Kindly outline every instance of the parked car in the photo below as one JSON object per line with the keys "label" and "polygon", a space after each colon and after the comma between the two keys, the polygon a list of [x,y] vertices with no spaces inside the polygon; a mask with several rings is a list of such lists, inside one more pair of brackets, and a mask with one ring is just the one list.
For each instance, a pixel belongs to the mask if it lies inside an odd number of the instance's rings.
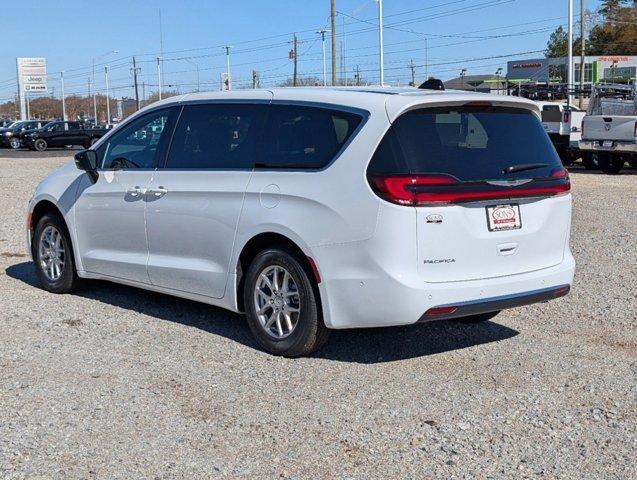
{"label": "parked car", "polygon": [[21,145],[20,140],[20,136],[24,131],[36,129],[40,128],[46,125],[49,121],[34,120],[30,121],[21,121],[15,122],[5,129],[0,129],[0,146],[6,147],[10,147],[17,150]]}
{"label": "parked car", "polygon": [[571,202],[569,178],[540,124],[538,106],[526,99],[468,92],[437,92],[412,89],[297,88],[193,94],[167,99],[144,108],[41,182],[28,206],[28,245],[41,286],[54,293],[71,292],[86,278],[103,279],[174,295],[245,313],[256,340],[269,352],[289,356],[307,355],[326,342],[330,329],[402,325],[458,318],[472,322],[489,320],[503,309],[549,300],[568,294],[576,266],[569,249]]}
{"label": "parked car", "polygon": [[593,87],[588,110],[582,125],[582,139],[579,144],[585,160],[589,164],[596,160],[599,167],[603,172],[611,174],[619,173],[627,160],[633,167],[637,167],[637,85],[600,84]]}
{"label": "parked car", "polygon": [[60,121],[49,123],[43,128],[25,133],[21,138],[22,145],[28,148],[39,151],[43,151],[50,147],[59,147],[79,145],[88,148],[92,145],[100,138],[107,133],[108,129],[90,128],[85,128],[78,122],[73,122]]}
{"label": "parked car", "polygon": [[537,102],[541,109],[542,124],[544,128],[556,149],[564,166],[570,166],[579,155],[579,141],[581,137],[581,123],[584,117],[585,113],[575,106],[563,103],[543,102]]}

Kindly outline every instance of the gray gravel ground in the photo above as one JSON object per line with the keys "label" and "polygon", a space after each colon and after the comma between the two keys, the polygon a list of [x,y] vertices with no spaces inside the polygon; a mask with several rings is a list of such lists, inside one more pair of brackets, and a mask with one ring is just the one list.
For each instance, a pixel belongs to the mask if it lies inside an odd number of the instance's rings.
{"label": "gray gravel ground", "polygon": [[636,478],[637,427],[637,347],[635,286],[637,278],[637,175],[629,173],[614,177],[574,170],[574,222],[571,242],[579,266],[572,295],[558,301],[507,311],[484,325],[468,326],[452,322],[391,329],[336,332],[327,347],[313,358],[289,360],[259,352],[241,316],[200,304],[121,286],[95,282],[79,294],[57,296],[38,289],[31,262],[24,255],[24,209],[37,181],[64,160],[31,153],[16,158],[5,150],[0,156],[0,414],[0,478],[355,478]]}

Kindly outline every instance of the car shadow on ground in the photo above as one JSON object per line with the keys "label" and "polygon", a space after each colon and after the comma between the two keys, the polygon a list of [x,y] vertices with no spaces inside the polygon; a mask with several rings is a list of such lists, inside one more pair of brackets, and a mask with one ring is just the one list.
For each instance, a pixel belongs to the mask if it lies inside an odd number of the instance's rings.
{"label": "car shadow on ground", "polygon": [[[451,321],[441,321],[432,323],[398,327],[333,331],[327,345],[312,357],[344,362],[369,364],[395,361],[431,355],[509,339],[517,335],[518,331],[491,321],[478,324],[467,324]],[[138,312],[161,320],[165,320],[200,329],[211,334],[220,335],[254,349],[259,349],[242,315],[204,304],[136,288],[100,281],[89,281],[85,288],[73,294],[120,308]],[[6,267],[6,275],[36,288],[40,288],[31,262],[23,262]]]}

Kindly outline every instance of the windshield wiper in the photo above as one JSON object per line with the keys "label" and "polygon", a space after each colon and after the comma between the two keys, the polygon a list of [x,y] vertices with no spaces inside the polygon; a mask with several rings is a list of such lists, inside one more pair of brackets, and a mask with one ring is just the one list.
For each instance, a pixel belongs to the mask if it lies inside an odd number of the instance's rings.
{"label": "windshield wiper", "polygon": [[526,164],[513,165],[503,169],[503,174],[509,174],[519,172],[546,167],[548,166],[548,164],[542,163],[530,163]]}

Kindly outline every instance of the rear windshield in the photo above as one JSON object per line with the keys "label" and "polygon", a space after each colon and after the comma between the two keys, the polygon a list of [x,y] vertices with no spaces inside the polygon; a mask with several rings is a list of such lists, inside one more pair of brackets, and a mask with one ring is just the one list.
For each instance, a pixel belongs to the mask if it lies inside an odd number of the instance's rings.
{"label": "rear windshield", "polygon": [[[489,107],[452,107],[416,110],[407,113],[398,118],[380,144],[368,168],[369,175],[416,174],[444,174],[451,175],[461,181],[471,181],[541,177],[548,177],[554,169],[561,167],[561,163],[540,122],[532,112],[524,109]],[[505,174],[505,168],[536,163],[534,168]]]}

